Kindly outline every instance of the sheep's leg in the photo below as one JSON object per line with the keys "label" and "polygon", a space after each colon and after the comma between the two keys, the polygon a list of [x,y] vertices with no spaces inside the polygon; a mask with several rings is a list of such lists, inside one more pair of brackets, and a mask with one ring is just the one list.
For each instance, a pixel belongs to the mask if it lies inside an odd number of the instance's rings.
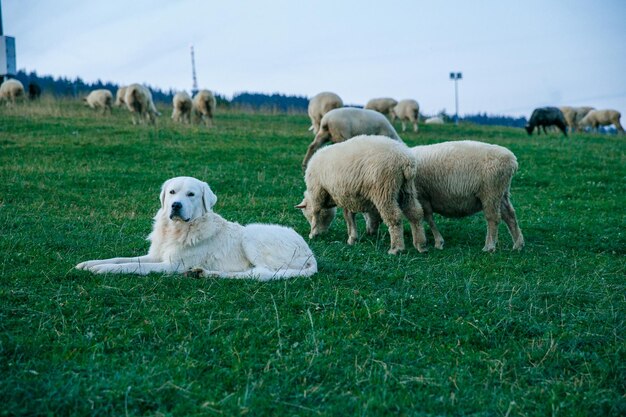
{"label": "sheep's leg", "polygon": [[414,121],[413,124],[413,128],[414,132],[416,132],[417,134],[418,130],[418,125],[417,121]]}
{"label": "sheep's leg", "polygon": [[378,212],[375,209],[368,212],[365,212],[364,215],[366,222],[366,230],[368,235],[372,235],[376,234],[379,228],[382,219],[381,218]]}
{"label": "sheep's leg", "polygon": [[378,204],[374,203],[380,214],[383,221],[387,226],[389,230],[391,244],[388,253],[391,254],[396,254],[405,249],[402,225],[402,211],[395,200],[389,199],[388,201]]}
{"label": "sheep's leg", "polygon": [[432,207],[429,202],[423,202],[422,206],[424,213],[424,217],[429,225],[435,241],[435,248],[442,250],[444,246],[444,239],[437,227],[434,221],[433,212]]}
{"label": "sheep's leg", "polygon": [[347,243],[350,245],[354,244],[358,238],[358,233],[355,220],[355,213],[349,211],[345,209],[343,211],[344,218],[346,222],[348,233],[348,239]]}
{"label": "sheep's leg", "polygon": [[428,251],[425,246],[426,242],[426,238],[422,220],[424,217],[424,212],[422,207],[416,199],[409,199],[406,205],[404,205],[400,208],[409,221],[412,233],[413,245],[421,254]]}
{"label": "sheep's leg", "polygon": [[498,239],[498,226],[501,220],[500,205],[500,201],[491,199],[486,201],[482,201],[483,209],[487,225],[487,233],[484,248],[483,246],[483,251],[488,252],[495,252]]}
{"label": "sheep's leg", "polygon": [[506,224],[508,228],[513,241],[513,249],[517,250],[521,250],[525,244],[523,236],[521,230],[518,225],[514,208],[507,193],[503,198],[501,202],[501,212],[502,218]]}
{"label": "sheep's leg", "polygon": [[405,132],[406,130],[406,124],[403,120],[401,123],[402,127],[402,131]]}
{"label": "sheep's leg", "polygon": [[625,131],[621,124],[619,119],[617,119],[614,123],[615,126],[618,131],[619,132],[623,134]]}

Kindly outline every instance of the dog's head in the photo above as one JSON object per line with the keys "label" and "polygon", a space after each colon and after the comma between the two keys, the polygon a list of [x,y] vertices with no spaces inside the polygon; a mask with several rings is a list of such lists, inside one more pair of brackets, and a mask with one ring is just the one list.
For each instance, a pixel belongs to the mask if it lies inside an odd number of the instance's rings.
{"label": "dog's head", "polygon": [[170,220],[175,221],[189,222],[201,216],[210,211],[217,201],[217,196],[213,193],[208,184],[204,182],[191,177],[176,177],[166,181],[163,185],[160,196],[161,206],[163,211]]}

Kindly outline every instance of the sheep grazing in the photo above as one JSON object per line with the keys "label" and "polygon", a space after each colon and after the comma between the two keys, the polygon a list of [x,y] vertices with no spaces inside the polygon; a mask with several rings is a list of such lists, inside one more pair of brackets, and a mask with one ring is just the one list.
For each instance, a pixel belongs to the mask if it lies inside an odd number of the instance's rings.
{"label": "sheep grazing", "polygon": [[303,169],[305,169],[312,155],[325,143],[329,141],[336,143],[341,142],[358,135],[383,135],[398,141],[402,141],[393,127],[386,117],[377,111],[355,108],[346,107],[344,108],[334,109],[325,114],[320,123],[319,129],[314,139],[308,148],[302,164]]}
{"label": "sheep grazing", "polygon": [[23,84],[19,80],[15,79],[6,79],[0,86],[0,101],[5,101],[12,104],[25,97],[25,92]]}
{"label": "sheep grazing", "polygon": [[406,131],[406,126],[405,122],[407,121],[413,124],[413,128],[414,132],[418,132],[419,104],[414,100],[410,99],[400,100],[396,106],[392,108],[391,113],[391,120],[393,121],[397,118],[401,121],[402,125],[402,132]]}
{"label": "sheep grazing", "polygon": [[28,96],[30,100],[35,100],[40,98],[41,94],[41,88],[38,84],[31,82],[28,87]]}
{"label": "sheep grazing", "polygon": [[377,111],[391,118],[391,110],[399,103],[395,99],[391,98],[376,98],[368,101],[364,108],[372,110]]}
{"label": "sheep grazing", "polygon": [[433,219],[433,212],[446,217],[465,217],[483,211],[487,224],[487,233],[483,251],[490,252],[495,251],[498,238],[498,226],[502,217],[513,239],[513,249],[521,250],[524,245],[524,239],[517,222],[516,214],[510,199],[510,186],[512,178],[518,167],[515,155],[504,147],[473,141],[455,141],[430,145],[418,146],[411,148],[417,162],[416,187],[419,201],[423,209],[424,217],[428,223],[435,240],[435,247],[443,250],[444,240]]}
{"label": "sheep grazing", "polygon": [[213,117],[216,107],[216,100],[214,96],[211,91],[207,90],[200,90],[193,98],[192,106],[193,108],[193,112],[197,121],[203,120],[206,126],[209,127],[213,125]]}
{"label": "sheep grazing", "polygon": [[116,94],[116,99],[114,104],[116,107],[120,107],[125,105],[125,97],[128,86],[118,87]]}
{"label": "sheep grazing", "polygon": [[545,134],[547,134],[546,127],[551,126],[556,126],[562,131],[565,136],[567,136],[566,123],[564,116],[560,109],[553,107],[544,107],[542,108],[538,108],[533,111],[529,121],[525,127],[528,135],[532,135],[533,130],[537,127],[537,134],[540,135],[540,129],[542,126]]}
{"label": "sheep grazing", "polygon": [[444,120],[440,117],[438,116],[434,116],[436,117],[431,117],[425,120],[424,124],[435,125],[440,125],[444,124]]}
{"label": "sheep grazing", "polygon": [[316,95],[309,100],[308,109],[308,114],[312,124],[309,130],[313,130],[314,134],[317,134],[320,127],[321,121],[324,115],[331,110],[343,107],[343,101],[337,94],[330,92],[323,92]]}
{"label": "sheep grazing", "polygon": [[395,254],[404,249],[402,214],[406,216],[411,225],[413,244],[418,251],[425,252],[424,246],[426,239],[422,222],[423,211],[418,200],[415,186],[416,162],[409,148],[402,142],[383,136],[370,136],[362,135],[323,149],[318,152],[312,157],[305,174],[306,189],[303,201],[295,207],[301,209],[311,226],[310,239],[328,229],[335,215],[335,207],[342,207],[348,228],[348,244],[354,244],[358,236],[355,221],[355,212],[365,212],[368,220],[368,233],[376,232],[381,219],[389,228],[391,244],[388,253]]}
{"label": "sheep grazing", "polygon": [[188,93],[184,92],[179,92],[174,95],[173,100],[173,111],[171,117],[173,121],[181,123],[190,123],[191,119],[192,102],[191,98]]}
{"label": "sheep grazing", "polygon": [[90,92],[88,96],[83,99],[86,105],[95,110],[100,109],[104,115],[107,111],[112,114],[112,110],[113,98],[112,93],[108,90],[104,89],[98,89]]}
{"label": "sheep grazing", "polygon": [[151,93],[149,89],[139,84],[134,83],[128,86],[125,94],[124,101],[129,111],[131,112],[133,124],[142,123],[144,118],[148,120],[150,124],[155,124],[156,120],[156,116],[160,116],[160,114],[155,107],[153,102]]}
{"label": "sheep grazing", "polygon": [[625,133],[623,128],[620,122],[621,115],[619,111],[607,109],[605,110],[592,110],[580,121],[578,125],[581,129],[589,126],[597,130],[599,126],[603,126],[614,125],[617,130],[621,133]]}
{"label": "sheep grazing", "polygon": [[563,114],[566,123],[568,127],[570,132],[575,132],[580,122],[590,111],[595,109],[592,107],[574,107],[564,106],[559,108]]}

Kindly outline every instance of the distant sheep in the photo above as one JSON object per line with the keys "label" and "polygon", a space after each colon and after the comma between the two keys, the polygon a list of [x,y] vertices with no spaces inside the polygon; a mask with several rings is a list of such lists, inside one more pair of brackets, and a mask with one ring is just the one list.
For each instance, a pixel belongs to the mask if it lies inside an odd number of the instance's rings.
{"label": "distant sheep", "polygon": [[623,128],[620,122],[621,116],[620,112],[613,110],[608,109],[604,110],[593,110],[588,113],[579,123],[579,128],[584,128],[590,126],[594,129],[597,130],[599,126],[603,126],[614,125],[617,130],[621,133],[625,133]]}
{"label": "distant sheep", "polygon": [[205,125],[209,127],[213,125],[213,116],[215,112],[216,108],[216,100],[212,92],[208,90],[200,90],[193,98],[192,105],[194,116],[197,121],[204,121]]}
{"label": "distant sheep", "polygon": [[341,142],[358,135],[382,135],[400,141],[401,140],[394,128],[384,115],[376,111],[356,108],[345,107],[331,110],[324,115],[320,123],[318,133],[308,148],[302,164],[303,169],[305,169],[312,155],[325,143],[329,140],[334,143]]}
{"label": "distant sheep", "polygon": [[565,136],[567,136],[566,123],[564,116],[560,109],[553,107],[544,107],[535,109],[532,114],[529,121],[525,127],[528,135],[532,135],[534,129],[537,128],[537,134],[540,135],[540,130],[542,126],[545,134],[547,134],[546,127],[551,126],[556,126],[562,131]]}
{"label": "distant sheep", "polygon": [[114,104],[116,107],[120,107],[125,105],[125,99],[126,91],[128,87],[127,86],[123,86],[118,88],[116,94],[116,99]]}
{"label": "distant sheep", "polygon": [[5,101],[12,104],[19,100],[23,99],[25,96],[25,92],[23,84],[19,80],[15,79],[6,79],[0,86],[0,101]]}
{"label": "distant sheep", "polygon": [[40,98],[41,94],[41,87],[37,84],[33,82],[30,82],[28,88],[28,95],[30,100],[35,100]]}
{"label": "distant sheep", "polygon": [[191,98],[188,93],[184,92],[179,92],[174,95],[173,100],[173,111],[171,117],[173,121],[181,123],[190,123],[191,120],[192,102]]}
{"label": "distant sheep", "polygon": [[422,223],[423,211],[418,201],[415,186],[416,162],[409,148],[402,142],[383,136],[363,136],[355,137],[344,142],[322,149],[312,157],[305,174],[306,190],[303,201],[295,207],[300,208],[311,226],[310,239],[328,229],[335,215],[335,207],[342,207],[348,228],[348,244],[354,244],[358,236],[355,221],[355,213],[362,212],[367,213],[369,234],[376,230],[381,219],[388,226],[391,243],[388,253],[395,254],[404,249],[402,214],[410,221],[414,246],[421,252],[427,251],[423,246],[426,240]]}
{"label": "distant sheep", "polygon": [[580,122],[586,115],[590,111],[595,109],[592,107],[576,107],[564,106],[559,108],[563,114],[565,120],[570,132],[575,132]]}
{"label": "distant sheep", "polygon": [[435,125],[440,125],[444,124],[444,120],[440,117],[436,116],[435,117],[431,117],[425,120],[424,124]]}
{"label": "distant sheep", "polygon": [[95,110],[100,109],[103,115],[107,112],[111,113],[112,111],[113,98],[112,93],[108,90],[104,89],[92,90],[87,97],[83,99],[86,105]]}
{"label": "distant sheep", "polygon": [[407,121],[413,124],[413,128],[414,132],[418,132],[419,109],[419,105],[416,100],[409,99],[405,99],[400,101],[391,111],[391,120],[394,121],[397,117],[402,123],[402,132],[406,131],[406,126],[405,122]]}
{"label": "distant sheep", "polygon": [[377,111],[391,118],[391,110],[399,103],[395,99],[391,98],[376,98],[368,101],[364,108]]}
{"label": "distant sheep", "polygon": [[433,219],[433,212],[448,217],[464,217],[483,211],[487,224],[487,233],[483,250],[489,252],[495,251],[498,238],[498,226],[502,217],[513,239],[513,249],[521,250],[524,245],[524,239],[517,222],[516,214],[510,199],[510,186],[512,178],[518,167],[515,155],[504,147],[473,141],[453,141],[430,145],[418,146],[411,148],[417,162],[417,173],[415,178],[419,201],[423,209],[424,217],[428,223],[434,236],[436,248],[443,249],[444,241]]}
{"label": "distant sheep", "polygon": [[156,116],[161,116],[154,105],[151,93],[149,89],[139,84],[132,84],[127,87],[124,99],[126,106],[132,115],[133,124],[143,123],[144,118],[148,120],[150,124],[155,124],[156,120]]}
{"label": "distant sheep", "polygon": [[314,134],[317,134],[319,130],[322,117],[331,110],[343,107],[343,101],[337,94],[330,92],[323,92],[316,95],[309,100],[308,109],[308,114],[312,124],[311,128],[308,130],[313,130]]}

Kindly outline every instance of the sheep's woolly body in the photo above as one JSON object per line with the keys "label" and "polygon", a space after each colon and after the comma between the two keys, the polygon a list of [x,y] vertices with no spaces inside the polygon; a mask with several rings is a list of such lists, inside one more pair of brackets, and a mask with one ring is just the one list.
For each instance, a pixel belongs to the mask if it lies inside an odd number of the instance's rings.
{"label": "sheep's woolly body", "polygon": [[564,106],[559,108],[563,114],[566,123],[570,130],[571,131],[576,131],[579,123],[590,111],[595,109],[592,107],[576,107]]}
{"label": "sheep's woolly body", "polygon": [[192,101],[190,96],[185,92],[179,92],[174,95],[173,100],[173,110],[171,118],[176,122],[183,122],[190,123],[191,117],[192,105]]}
{"label": "sheep's woolly body", "polygon": [[413,129],[416,133],[418,131],[419,109],[419,105],[416,100],[410,99],[406,99],[398,102],[398,103],[391,111],[391,116],[392,122],[396,118],[400,119],[402,125],[402,129],[403,133],[406,129],[406,125],[405,122],[407,121],[413,125]]}
{"label": "sheep's woolly body", "polygon": [[123,86],[119,87],[116,93],[116,97],[114,105],[117,107],[120,107],[125,105],[125,97],[128,86]]}
{"label": "sheep's woolly body", "polygon": [[376,98],[368,101],[364,108],[377,111],[388,116],[391,116],[391,110],[399,103],[395,99],[391,98]]}
{"label": "sheep's woolly body", "polygon": [[379,112],[372,110],[345,107],[345,108],[334,109],[325,114],[321,121],[319,130],[315,138],[309,146],[302,165],[306,169],[308,162],[314,153],[324,144],[329,141],[336,143],[341,142],[359,135],[382,135],[401,142],[401,139],[387,118]]}
{"label": "sheep's woolly body", "polygon": [[85,99],[87,105],[93,109],[97,110],[100,109],[104,113],[107,111],[112,112],[113,98],[112,93],[108,90],[104,89],[92,90]]}
{"label": "sheep's woolly body", "polygon": [[207,90],[201,90],[193,97],[192,104],[193,112],[198,120],[203,120],[207,128],[213,124],[213,117],[216,107],[216,100],[214,96],[211,91]]}
{"label": "sheep's woolly body", "polygon": [[19,80],[15,79],[9,79],[0,84],[0,100],[5,100],[8,102],[14,102],[25,97],[25,92],[23,84]]}
{"label": "sheep's woolly body", "polygon": [[614,110],[606,109],[604,110],[592,110],[580,121],[579,126],[582,127],[590,126],[596,130],[599,126],[603,126],[614,125],[619,132],[624,133],[624,130],[620,122],[621,116],[620,112]]}
{"label": "sheep's woolly body", "polygon": [[151,93],[149,89],[139,84],[132,84],[127,87],[125,95],[125,103],[132,115],[134,124],[141,123],[145,117],[152,124],[156,122],[156,117],[159,113],[154,105]]}
{"label": "sheep's woolly body", "polygon": [[319,130],[322,117],[331,110],[343,107],[343,101],[337,94],[330,92],[323,92],[316,95],[309,100],[308,109],[308,114],[312,124],[311,128],[316,135]]}
{"label": "sheep's woolly body", "polygon": [[379,221],[381,217],[390,230],[391,240],[390,254],[405,249],[401,225],[402,212],[410,220],[413,237],[413,243],[418,250],[423,251],[422,244],[425,240],[423,228],[421,221],[423,214],[417,198],[414,180],[416,173],[416,163],[409,149],[404,143],[382,136],[368,136],[362,135],[323,149],[316,153],[311,160],[306,171],[305,178],[307,189],[303,203],[305,215],[311,224],[311,237],[326,229],[333,217],[324,212],[335,206],[343,208],[348,225],[349,239],[350,244],[356,240],[356,229],[354,225],[354,213],[365,212]]}
{"label": "sheep's woolly body", "polygon": [[412,147],[417,165],[416,186],[419,200],[424,210],[424,215],[431,227],[437,248],[443,248],[443,239],[437,229],[432,218],[433,212],[449,217],[465,217],[484,210],[488,222],[496,222],[489,226],[484,251],[494,251],[497,240],[497,224],[502,216],[513,238],[515,249],[521,249],[524,243],[522,234],[518,227],[514,209],[509,199],[511,180],[518,167],[515,155],[504,147],[473,141],[459,141]]}

